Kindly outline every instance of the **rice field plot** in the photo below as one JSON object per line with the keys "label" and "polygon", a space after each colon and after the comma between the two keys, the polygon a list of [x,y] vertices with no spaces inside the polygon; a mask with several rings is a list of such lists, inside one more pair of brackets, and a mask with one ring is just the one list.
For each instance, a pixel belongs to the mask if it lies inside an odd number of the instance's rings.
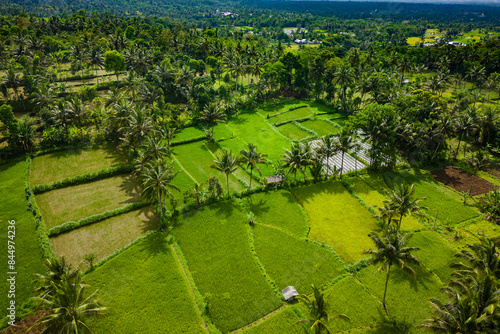
{"label": "rice field plot", "polygon": [[[14,241],[16,268],[16,291],[15,295],[16,306],[18,307],[31,296],[35,285],[33,282],[35,273],[44,273],[44,260],[42,252],[39,246],[39,239],[35,219],[31,211],[27,211],[28,203],[25,197],[25,183],[27,164],[25,161],[4,164],[0,166],[0,194],[2,194],[2,200],[0,203],[0,240],[2,249],[0,252],[0,293],[2,294],[0,300],[0,325],[2,320],[8,314],[8,310],[10,298],[6,298],[10,283],[6,280],[11,276],[6,274],[13,271],[8,268],[9,254],[8,249],[9,241]],[[9,231],[13,230],[7,226],[15,226],[15,232],[14,240],[9,237]],[[14,225],[8,223],[14,221]]]}
{"label": "rice field plot", "polygon": [[314,115],[313,111],[308,107],[303,107],[301,108],[300,108],[285,112],[272,117],[268,118],[268,121],[273,124],[276,124],[282,122],[291,121],[304,118],[309,117]]}
{"label": "rice field plot", "polygon": [[280,290],[290,285],[295,287],[299,293],[309,293],[311,284],[320,287],[330,283],[336,278],[346,273],[346,272],[339,260],[334,254],[325,247],[304,239],[299,239],[289,235],[275,228],[257,224],[253,228],[254,242],[256,254],[265,268],[268,275],[276,284]]}
{"label": "rice field plot", "polygon": [[263,224],[275,226],[296,236],[300,237],[306,234],[308,229],[307,216],[292,194],[287,190],[276,190],[267,192],[257,193],[242,199],[243,203],[251,212],[255,214],[257,222]]}
{"label": "rice field plot", "polygon": [[490,237],[500,237],[500,226],[494,223],[485,220],[481,220],[481,221],[470,224],[464,228],[467,230],[477,235],[484,235]]}
{"label": "rice field plot", "polygon": [[214,128],[214,130],[213,139],[217,141],[220,140],[228,139],[232,138],[234,134],[232,129],[226,124],[222,123],[223,124],[217,124]]}
{"label": "rice field plot", "polygon": [[280,133],[292,140],[299,140],[304,139],[311,136],[311,134],[303,130],[298,127],[293,123],[288,123],[277,127],[280,132]]}
{"label": "rice field plot", "polygon": [[[216,177],[225,191],[226,191],[226,175],[213,168],[215,158],[205,144],[201,142],[191,143],[174,147],[174,157],[184,170],[200,184],[206,181],[212,177]],[[243,186],[234,175],[229,175],[229,186],[230,190],[242,190]]]}
{"label": "rice field plot", "polygon": [[[378,213],[378,208],[384,206],[384,201],[388,199],[376,190],[376,189],[369,185],[365,180],[370,181],[370,175],[363,175],[361,178],[355,177],[350,178],[346,180],[352,185],[352,188],[355,193],[362,198],[365,203],[370,206]],[[405,230],[419,229],[424,227],[417,219],[410,215],[411,216],[405,216],[402,221],[401,228]]]}
{"label": "rice field plot", "polygon": [[301,125],[308,129],[313,131],[317,133],[319,136],[323,136],[338,133],[341,129],[341,127],[338,127],[320,119],[315,119],[317,120],[308,120],[304,122],[301,122]]}
{"label": "rice field plot", "polygon": [[[398,322],[403,322],[412,327],[421,324],[426,319],[431,317],[433,313],[432,309],[429,303],[430,298],[444,299],[440,290],[443,285],[436,277],[422,267],[414,266],[413,267],[417,274],[417,280],[397,266],[392,266],[389,279],[386,300],[386,305],[390,315]],[[370,266],[363,269],[358,273],[358,277],[363,285],[381,302],[383,298],[386,276],[383,270],[377,273],[379,266]],[[375,248],[373,242],[370,248]]]}
{"label": "rice field plot", "polygon": [[294,310],[300,311],[296,307],[292,306],[293,307],[287,307],[277,313],[262,321],[240,332],[240,333],[245,334],[308,334],[309,332],[304,325],[299,324],[295,325],[294,324],[301,319],[298,314]]}
{"label": "rice field plot", "polygon": [[[231,118],[228,122],[228,125],[240,140],[245,143],[245,147],[248,143],[252,143],[257,147],[258,151],[267,154],[269,159],[274,163],[280,163],[281,156],[285,151],[285,149],[290,148],[291,145],[288,139],[282,135],[269,124],[265,120],[263,117],[256,113],[247,114],[241,114]],[[221,142],[224,146],[225,142]]]}
{"label": "rice field plot", "polygon": [[206,333],[203,321],[198,312],[188,284],[182,271],[178,261],[163,234],[157,233],[147,237],[86,275],[84,280],[91,286],[90,291],[99,290],[96,296],[102,304],[108,308],[107,317],[91,319],[89,326],[96,334],[115,333],[131,334],[136,333]]}
{"label": "rice field plot", "polygon": [[211,318],[216,326],[223,332],[231,331],[247,325],[278,308],[282,303],[262,274],[251,253],[249,239],[246,214],[237,202],[229,201],[208,206],[196,211],[179,216],[176,221],[173,233],[184,255],[197,287],[206,300]]}
{"label": "rice field plot", "polygon": [[[75,267],[79,264],[84,262],[85,255],[93,253],[96,257],[96,262],[110,255],[119,249],[129,244],[137,238],[158,227],[158,217],[152,207],[146,207],[141,209],[107,219],[57,236],[50,239],[54,251],[58,257],[64,256],[67,261]],[[81,268],[87,266],[84,263]]]}
{"label": "rice field plot", "polygon": [[[385,318],[385,314],[379,302],[368,293],[354,277],[348,276],[333,285],[326,293],[328,297],[329,305],[327,309],[329,315],[344,314],[348,316],[350,320],[349,322],[339,319],[333,319],[328,326],[331,332],[337,332],[351,330],[355,328],[363,327],[378,323],[384,322]],[[306,310],[304,315],[307,315]]]}
{"label": "rice field plot", "polygon": [[450,264],[460,262],[460,260],[455,257],[455,251],[445,243],[438,233],[431,231],[422,231],[411,236],[409,240],[408,245],[412,247],[417,247],[421,249],[412,253],[421,261],[424,266],[436,274],[444,284],[448,284],[451,277],[451,273],[456,269],[450,268]]}
{"label": "rice field plot", "polygon": [[273,101],[269,101],[259,105],[257,112],[264,117],[275,114],[283,112],[296,107],[303,106],[310,101],[303,101],[292,98],[280,98],[277,102]]}
{"label": "rice field plot", "polygon": [[188,127],[183,129],[179,130],[175,133],[176,137],[170,141],[173,143],[189,140],[196,138],[202,137],[206,135],[204,130],[202,128],[194,127]]}
{"label": "rice field plot", "polygon": [[75,221],[96,214],[112,210],[126,205],[132,203],[140,201],[141,186],[131,175],[119,175],[117,176],[80,185],[63,188],[36,195],[36,200],[41,212],[44,222],[49,229],[53,227],[69,221]]}
{"label": "rice field plot", "polygon": [[370,232],[379,230],[378,224],[369,211],[365,208],[353,197],[348,192],[339,182],[326,182],[319,184],[311,185],[299,188],[293,189],[292,192],[303,206],[309,217],[310,227],[309,237],[310,239],[325,243],[332,247],[345,262],[349,263],[353,263],[366,256],[362,254],[363,250],[371,247],[372,242],[368,235]]}
{"label": "rice field plot", "polygon": [[454,223],[461,222],[477,216],[479,215],[477,211],[471,207],[465,205],[457,199],[446,194],[429,183],[406,171],[400,172],[386,172],[383,174],[384,180],[389,187],[393,188],[395,184],[406,182],[405,183],[414,184],[415,190],[415,198],[423,197],[427,198],[420,204],[428,208],[427,213],[430,217],[434,218],[438,213],[438,220],[442,222],[448,221]]}
{"label": "rice field plot", "polygon": [[96,172],[105,169],[127,163],[126,157],[123,152],[112,145],[105,145],[103,146],[55,152],[35,157],[32,161],[30,180],[30,185],[50,184],[56,181],[88,173]]}

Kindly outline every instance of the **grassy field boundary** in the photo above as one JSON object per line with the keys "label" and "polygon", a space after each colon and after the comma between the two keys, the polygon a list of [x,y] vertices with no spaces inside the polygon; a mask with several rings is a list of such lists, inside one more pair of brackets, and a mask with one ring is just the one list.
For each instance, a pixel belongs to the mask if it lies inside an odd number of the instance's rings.
{"label": "grassy field boundary", "polygon": [[96,172],[83,174],[73,177],[68,178],[58,181],[52,183],[47,185],[37,185],[31,188],[35,195],[41,194],[49,191],[82,184],[93,182],[120,174],[130,173],[134,170],[134,166],[130,165],[119,165],[121,166],[112,167]]}
{"label": "grassy field boundary", "polygon": [[205,135],[203,136],[197,137],[185,140],[171,142],[170,145],[172,147],[178,146],[180,145],[192,143],[205,140],[209,138]]}
{"label": "grassy field boundary", "polygon": [[28,203],[28,211],[31,211],[35,217],[36,229],[38,233],[39,241],[39,245],[42,251],[44,258],[48,259],[52,259],[56,257],[56,256],[52,249],[49,237],[49,233],[42,219],[43,219],[39,209],[33,192],[30,187],[30,182],[31,164],[32,160],[29,156],[26,158],[27,166],[25,178],[25,188],[26,196]]}
{"label": "grassy field boundary", "polygon": [[293,124],[298,128],[312,135],[302,140],[304,141],[313,139],[319,136],[316,132],[301,125],[299,121],[294,121]]}
{"label": "grassy field boundary", "polygon": [[146,202],[138,202],[129,204],[120,208],[89,216],[81,219],[76,222],[70,221],[64,223],[60,225],[50,228],[48,232],[50,238],[61,234],[69,232],[76,229],[102,221],[106,219],[110,218],[133,211],[142,208],[151,204],[152,203]]}
{"label": "grassy field boundary", "polygon": [[170,234],[170,242],[173,249],[183,271],[190,287],[192,290],[197,307],[201,314],[204,321],[208,326],[209,332],[213,334],[217,334],[221,333],[219,329],[214,325],[210,317],[208,310],[208,305],[203,296],[200,292],[195,283],[194,279],[192,275],[187,261],[180,247],[176,241],[174,236]]}

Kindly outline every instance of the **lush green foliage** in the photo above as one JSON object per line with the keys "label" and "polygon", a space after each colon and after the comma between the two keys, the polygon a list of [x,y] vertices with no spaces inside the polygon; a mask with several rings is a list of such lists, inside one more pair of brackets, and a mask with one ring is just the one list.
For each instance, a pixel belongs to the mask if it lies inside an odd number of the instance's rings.
{"label": "lush green foliage", "polygon": [[320,242],[324,242],[333,248],[345,262],[352,264],[363,257],[362,251],[371,246],[371,241],[368,235],[370,232],[377,229],[378,225],[375,219],[371,217],[370,212],[348,193],[346,189],[338,182],[327,182],[319,184],[313,185],[291,190],[302,205],[309,216],[310,226],[309,238]]}
{"label": "lush green foliage", "polygon": [[130,176],[121,175],[90,183],[59,189],[35,196],[41,211],[45,224],[49,228],[59,225],[68,221],[74,221],[85,217],[115,209],[127,204],[138,202],[140,193],[139,184]]}
{"label": "lush green foliage", "polygon": [[307,215],[296,201],[293,195],[288,190],[279,190],[277,191],[272,191],[259,193],[243,198],[243,203],[247,206],[249,210],[255,214],[257,222],[268,225],[272,225],[300,237],[304,236],[308,231]]}
{"label": "lush green foliage", "polygon": [[96,333],[156,332],[169,333],[187,332],[192,333],[203,333],[203,323],[196,309],[189,287],[171,247],[162,233],[156,233],[141,241],[85,276],[86,281],[94,287],[99,289],[98,297],[102,304],[109,308],[109,317],[102,319],[97,319],[90,324]]}
{"label": "lush green foliage", "polygon": [[245,225],[247,221],[247,217],[237,203],[231,201],[205,207],[196,212],[184,214],[176,221],[173,233],[187,260],[189,268],[193,275],[196,285],[205,298],[208,305],[208,311],[215,325],[224,332],[236,329],[248,324],[279,307],[282,303],[263,276],[251,255],[248,237]]}
{"label": "lush green foliage", "polygon": [[290,285],[295,287],[299,293],[309,293],[311,283],[319,288],[330,283],[340,275],[345,274],[345,270],[337,257],[328,249],[310,241],[296,238],[285,233],[277,229],[257,224],[253,228],[253,232],[256,254],[266,269],[267,274],[272,278],[280,290]]}

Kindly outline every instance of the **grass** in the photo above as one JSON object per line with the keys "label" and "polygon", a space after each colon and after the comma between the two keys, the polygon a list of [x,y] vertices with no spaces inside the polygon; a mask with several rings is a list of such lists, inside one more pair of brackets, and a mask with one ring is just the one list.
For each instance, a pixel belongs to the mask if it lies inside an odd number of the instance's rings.
{"label": "grass", "polygon": [[378,229],[377,223],[368,210],[361,205],[355,198],[351,196],[343,186],[338,182],[327,182],[319,184],[302,187],[293,190],[293,194],[297,197],[309,216],[310,226],[309,238],[320,242],[324,242],[332,247],[340,256],[345,262],[353,263],[364,257],[362,253],[363,250],[371,247],[372,243],[368,235],[371,232]]}
{"label": "grass", "polygon": [[85,276],[85,280],[91,285],[90,292],[99,289],[97,296],[102,305],[108,307],[107,318],[98,318],[90,322],[91,329],[96,333],[204,333],[203,322],[196,309],[188,284],[174,255],[163,234],[155,233],[133,246]]}
{"label": "grass", "polygon": [[315,119],[317,120],[308,120],[304,122],[301,123],[302,126],[315,132],[320,136],[326,136],[324,135],[334,134],[338,133],[341,129],[340,127],[337,127],[325,121],[320,119]]}
{"label": "grass", "polygon": [[226,124],[222,123],[223,124],[217,124],[214,128],[214,132],[213,139],[215,140],[228,139],[233,137],[233,132],[231,128]]}
{"label": "grass", "polygon": [[[174,147],[174,155],[179,164],[200,184],[206,181],[212,177],[216,177],[225,191],[226,191],[226,175],[213,168],[215,158],[205,144],[201,142],[192,143]],[[230,190],[242,190],[243,186],[234,175],[230,175],[229,180],[229,184]]]}
{"label": "grass", "polygon": [[292,140],[300,140],[308,137],[312,135],[311,134],[297,127],[296,125],[292,123],[288,123],[278,127],[278,130],[285,136]]}
{"label": "grass", "polygon": [[[444,284],[448,284],[451,277],[451,273],[456,269],[450,268],[450,264],[460,262],[460,260],[454,257],[455,251],[447,245],[439,235],[438,233],[431,231],[425,231],[416,233],[409,239],[409,246],[421,248],[413,254],[418,258],[419,258],[423,265],[436,274]],[[439,257],[435,255],[439,253]]]}
{"label": "grass", "polygon": [[[360,178],[351,178],[347,181],[353,185],[353,189],[356,194],[361,197],[366,204],[370,206],[378,213],[377,207],[383,207],[384,203],[383,202],[388,199],[376,190],[366,182],[364,180],[369,181],[371,179],[370,175],[365,175]],[[408,230],[419,229],[424,227],[417,219],[412,216],[405,216],[402,221],[401,227]]]}
{"label": "grass", "polygon": [[[232,117],[228,125],[240,139],[244,144],[243,148],[252,143],[257,147],[258,151],[267,154],[269,159],[274,163],[280,163],[281,155],[285,152],[285,148],[290,148],[290,143],[287,138],[282,135],[266,122],[263,117],[256,113],[246,113]],[[270,166],[266,171],[266,176],[275,174]],[[226,140],[221,145],[226,146]],[[267,174],[271,172],[273,174]]]}
{"label": "grass", "polygon": [[461,201],[446,194],[429,183],[406,171],[400,172],[385,172],[383,176],[385,181],[389,187],[393,188],[395,184],[401,183],[403,182],[415,184],[415,198],[425,197],[426,199],[419,204],[428,207],[428,215],[433,218],[434,218],[438,212],[438,220],[442,222],[449,221],[453,223],[457,223],[478,216],[477,211],[470,207],[463,204]]}
{"label": "grass", "polygon": [[304,212],[291,193],[286,190],[279,190],[273,191],[259,193],[243,198],[243,203],[255,214],[257,222],[260,223],[274,226],[300,237],[304,235],[308,229],[307,218]]}
{"label": "grass", "polygon": [[[439,298],[442,296],[440,292],[441,282],[429,272],[422,268],[414,266],[414,268],[417,273],[417,280],[396,266],[391,267],[386,300],[386,305],[390,315],[399,321],[404,322],[412,327],[420,324],[432,315],[432,310],[428,301],[431,298]],[[383,270],[377,273],[378,266],[370,266],[361,270],[358,276],[363,285],[382,302],[386,276]]]}
{"label": "grass", "polygon": [[[83,261],[86,254],[92,253],[96,255],[96,262],[106,257],[135,240],[137,238],[156,228],[158,223],[158,218],[154,211],[151,207],[146,207],[142,209],[107,219],[101,222],[86,226],[51,238],[52,247],[57,256],[65,256],[66,260],[74,266],[78,265]],[[88,266],[85,264],[80,267]]]}
{"label": "grass", "polygon": [[32,170],[30,180],[30,185],[49,184],[67,178],[77,176],[82,174],[95,172],[115,166],[126,163],[126,156],[112,145],[106,145],[104,146],[56,152],[35,157],[32,162]]}
{"label": "grass", "polygon": [[257,324],[240,332],[244,334],[305,334],[309,333],[304,327],[304,325],[299,325],[301,324],[293,325],[300,320],[299,316],[292,310],[292,307],[287,307],[274,315]]}
{"label": "grass", "polygon": [[268,115],[273,115],[279,113],[284,112],[292,108],[298,107],[310,102],[311,101],[298,100],[294,98],[279,98],[281,99],[268,101],[263,103],[258,106],[257,112],[261,115],[265,117]]}
{"label": "grass", "polygon": [[204,296],[208,305],[208,310],[214,323],[221,331],[226,332],[240,328],[251,323],[281,306],[281,301],[273,291],[259,269],[251,254],[246,224],[247,218],[245,213],[236,202],[232,201],[208,206],[196,211],[185,214],[177,220],[173,233],[187,261],[197,287]]}
{"label": "grass", "polygon": [[313,116],[313,111],[308,107],[303,107],[297,109],[280,114],[269,118],[268,120],[269,122],[274,124],[287,121],[290,121],[307,117],[312,116]]}
{"label": "grass", "polygon": [[129,175],[121,175],[81,185],[68,187],[47,192],[36,196],[37,203],[40,209],[44,222],[48,228],[56,226],[68,221],[76,221],[80,219],[91,215],[108,211],[135,202],[139,202],[140,192],[140,185]]}
{"label": "grass", "polygon": [[176,132],[176,137],[170,142],[172,143],[181,142],[179,141],[184,141],[200,137],[205,136],[205,132],[203,129],[196,127],[187,127]]}
{"label": "grass", "polygon": [[327,248],[303,239],[299,239],[282,232],[277,229],[257,224],[253,229],[255,249],[258,257],[266,269],[267,274],[272,278],[280,290],[290,285],[295,287],[299,293],[309,293],[311,284],[321,287],[332,282],[333,279],[345,273],[343,266],[339,261]]}
{"label": "grass", "polygon": [[[28,204],[25,198],[25,175],[28,163],[24,162],[11,163],[5,164],[0,166],[0,193],[4,194],[0,206],[0,240],[2,247],[0,253],[0,279],[0,289],[1,293],[0,304],[0,319],[7,315],[7,309],[10,301],[7,297],[7,293],[9,285],[7,279],[9,276],[6,272],[16,271],[16,296],[15,301],[18,308],[25,300],[29,298],[34,287],[33,280],[34,278],[33,273],[43,273],[44,269],[43,264],[44,260],[39,245],[39,240],[36,229],[35,220],[31,212],[26,211]],[[15,242],[15,257],[16,265],[15,270],[9,270],[8,265],[8,240]],[[8,221],[15,220],[15,236],[14,240],[8,239]]]}
{"label": "grass", "polygon": [[328,298],[329,307],[327,309],[329,315],[333,316],[339,314],[344,314],[348,316],[350,320],[349,322],[339,319],[335,319],[330,322],[329,327],[332,332],[338,332],[382,322],[385,318],[385,314],[379,302],[368,293],[354,277],[349,276],[338,282],[325,293]]}
{"label": "grass", "polygon": [[478,235],[484,235],[490,237],[500,237],[500,226],[491,222],[483,220],[480,221],[469,225],[465,228],[468,232],[469,231]]}

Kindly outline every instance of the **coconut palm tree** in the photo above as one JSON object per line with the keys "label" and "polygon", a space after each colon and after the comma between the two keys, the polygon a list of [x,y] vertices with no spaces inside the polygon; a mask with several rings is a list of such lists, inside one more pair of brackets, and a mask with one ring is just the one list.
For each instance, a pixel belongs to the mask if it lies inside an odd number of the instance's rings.
{"label": "coconut palm tree", "polygon": [[85,290],[90,287],[81,280],[82,276],[79,272],[73,279],[64,274],[59,283],[52,283],[55,293],[40,296],[38,300],[49,310],[50,314],[39,319],[36,323],[44,324],[46,328],[44,332],[57,333],[80,333],[86,330],[92,332],[85,322],[86,318],[103,315],[106,308],[99,305],[98,301],[93,299],[97,291],[95,291],[87,297],[85,297]]}
{"label": "coconut palm tree", "polygon": [[396,229],[391,229],[386,231],[382,239],[375,233],[370,233],[369,236],[376,245],[377,249],[369,249],[362,252],[373,256],[369,261],[370,264],[381,264],[376,273],[385,269],[386,279],[382,304],[385,311],[388,314],[386,306],[386,296],[391,266],[396,265],[411,275],[416,279],[416,273],[414,269],[407,264],[420,265],[420,261],[410,252],[420,249],[416,247],[407,247],[406,244],[411,234],[409,233],[402,234]]}
{"label": "coconut palm tree", "polygon": [[77,62],[81,68],[81,77],[84,85],[85,85],[85,81],[83,73],[84,67],[84,62],[86,62],[88,58],[88,56],[85,49],[79,45],[77,44],[73,44],[75,45],[70,46],[71,58],[72,56],[73,62]]}
{"label": "coconut palm tree", "polygon": [[425,200],[425,197],[414,199],[412,198],[414,194],[414,184],[410,185],[405,183],[402,183],[395,186],[393,190],[388,193],[389,200],[383,201],[395,214],[399,215],[399,220],[397,225],[398,231],[401,227],[402,218],[407,215],[412,213],[419,214],[419,210],[426,210],[426,207],[422,207],[418,205],[422,200]]}
{"label": "coconut palm tree", "polygon": [[340,314],[333,316],[328,315],[328,299],[329,295],[325,297],[323,292],[313,284],[311,286],[313,290],[313,296],[311,299],[308,295],[303,294],[298,297],[305,305],[308,309],[310,318],[297,321],[295,324],[300,323],[307,323],[311,324],[310,331],[313,331],[317,334],[319,334],[323,331],[327,333],[331,333],[330,332],[327,326],[328,322],[333,319],[338,318],[348,321],[351,321],[346,315]]}
{"label": "coconut palm tree", "polygon": [[296,182],[296,177],[297,171],[301,171],[304,175],[305,180],[307,176],[305,167],[309,164],[310,160],[310,152],[307,152],[305,147],[303,143],[292,143],[292,146],[290,150],[286,149],[285,154],[281,154],[283,163],[280,168],[289,169],[285,175],[286,178],[290,173],[294,173],[294,182]]}
{"label": "coconut palm tree", "polygon": [[475,244],[468,244],[466,249],[455,255],[455,256],[466,261],[452,264],[451,267],[458,270],[454,272],[454,276],[463,277],[475,274],[476,270],[488,272],[498,278],[500,278],[500,239],[489,238],[485,236],[479,236],[478,238],[480,242]]}
{"label": "coconut palm tree", "polygon": [[52,84],[40,84],[31,95],[31,101],[35,106],[39,110],[43,108],[48,108],[54,103],[55,93]]}
{"label": "coconut palm tree", "polygon": [[341,86],[342,94],[342,105],[346,106],[345,105],[346,99],[346,94],[347,86],[353,83],[354,81],[354,72],[351,67],[347,64],[342,64],[341,66],[337,68],[336,72],[334,74],[334,78],[333,83]]}
{"label": "coconut palm tree", "polygon": [[239,160],[236,156],[232,154],[231,150],[224,149],[220,155],[214,161],[215,165],[212,167],[216,169],[221,172],[222,172],[226,175],[226,179],[228,195],[229,197],[229,175],[233,173],[238,167]]}
{"label": "coconut palm tree", "polygon": [[174,172],[173,166],[163,161],[152,161],[154,162],[147,163],[140,175],[142,182],[143,190],[141,195],[151,201],[156,201],[159,208],[159,216],[163,218],[163,208],[165,204],[165,198],[168,196],[173,198],[173,193],[169,190],[174,189],[180,192],[179,188],[171,183],[175,176],[181,171]]}
{"label": "coconut palm tree", "polygon": [[472,193],[472,189],[475,178],[478,172],[489,165],[489,154],[485,151],[481,149],[474,154],[473,154],[472,158],[467,159],[467,162],[469,165],[473,170],[473,176],[471,181],[471,185],[469,191],[470,196]]}
{"label": "coconut palm tree", "polygon": [[90,52],[88,59],[90,63],[94,68],[97,81],[97,85],[99,85],[99,82],[98,69],[102,69],[104,66],[104,58],[102,54],[98,48],[92,48]]}
{"label": "coconut palm tree", "polygon": [[154,131],[153,123],[151,119],[147,114],[144,108],[134,107],[130,112],[125,125],[118,131],[123,134],[123,142],[128,145],[134,152],[138,146],[141,145],[144,137]]}
{"label": "coconut palm tree", "polygon": [[335,144],[337,148],[337,151],[342,153],[341,162],[340,178],[341,176],[342,178],[343,171],[344,157],[345,153],[355,148],[356,144],[355,138],[353,136],[351,132],[344,127],[345,128],[342,128],[341,132],[335,136]]}
{"label": "coconut palm tree", "polygon": [[333,136],[331,135],[326,135],[320,139],[319,145],[317,153],[323,158],[326,159],[326,171],[327,177],[330,173],[329,171],[330,167],[329,162],[331,156],[335,155],[338,151],[338,146],[337,146]]}
{"label": "coconut palm tree", "polygon": [[[6,88],[11,88],[14,92],[17,101],[18,100],[19,100],[18,92],[21,85],[22,81],[20,74],[16,74],[13,68],[9,68],[4,74],[3,78],[2,83]],[[9,100],[8,95],[7,93],[7,100]]]}
{"label": "coconut palm tree", "polygon": [[225,123],[225,119],[226,115],[220,108],[218,104],[214,103],[208,103],[210,104],[206,105],[201,113],[200,120],[210,124],[211,128],[211,138],[213,138],[214,125],[217,123]]}
{"label": "coconut palm tree", "polygon": [[249,186],[248,190],[250,190],[252,181],[253,174],[253,170],[256,169],[260,175],[262,175],[261,171],[257,164],[264,164],[267,166],[268,164],[266,160],[267,154],[262,153],[258,152],[256,146],[250,142],[248,145],[248,149],[244,149],[240,151],[240,161],[248,167],[246,168],[250,168],[250,177]]}
{"label": "coconut palm tree", "polygon": [[52,258],[46,259],[44,265],[46,274],[41,274],[35,273],[36,278],[34,282],[39,286],[33,292],[42,297],[50,294],[54,295],[56,291],[54,287],[60,284],[64,277],[72,279],[78,275],[78,269],[73,269],[71,265],[66,263],[64,256],[60,258]]}
{"label": "coconut palm tree", "polygon": [[[458,154],[458,153],[461,141],[467,138],[468,137],[476,130],[476,126],[474,121],[472,117],[465,115],[461,115],[463,116],[458,117],[455,123],[455,131],[459,137],[459,141],[457,147],[457,149],[455,153],[455,158]],[[464,157],[466,153],[467,142],[466,139],[464,142]]]}

